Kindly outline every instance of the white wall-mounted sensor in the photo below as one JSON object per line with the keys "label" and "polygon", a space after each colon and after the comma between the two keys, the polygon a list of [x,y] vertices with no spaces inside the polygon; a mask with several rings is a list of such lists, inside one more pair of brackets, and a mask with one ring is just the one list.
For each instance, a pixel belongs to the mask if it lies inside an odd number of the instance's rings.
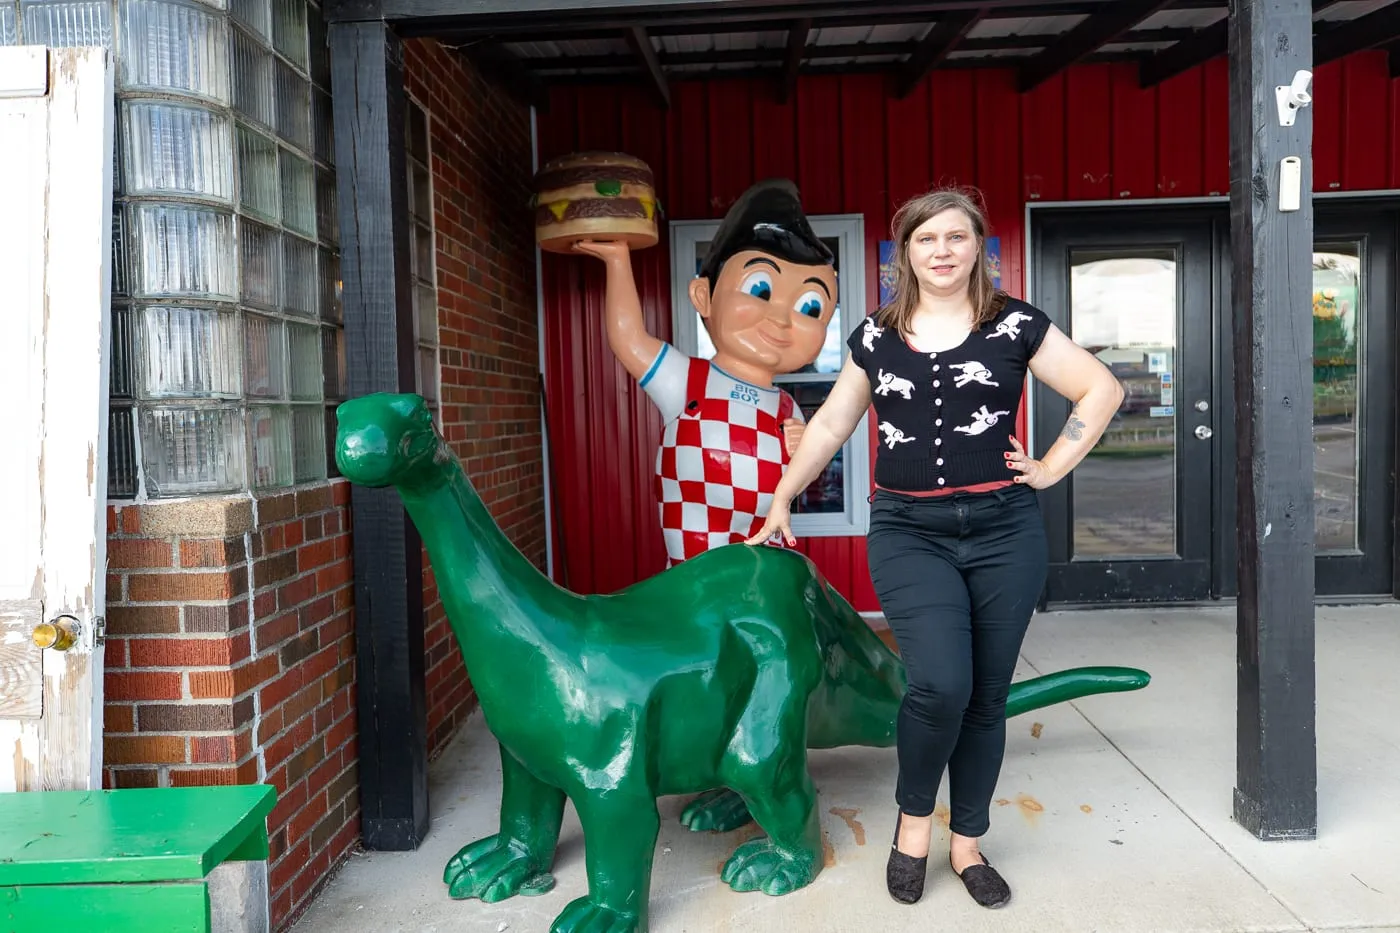
{"label": "white wall-mounted sensor", "polygon": [[1281,164],[1279,195],[1279,210],[1286,212],[1299,210],[1301,201],[1301,159],[1295,155],[1283,158]]}
{"label": "white wall-mounted sensor", "polygon": [[1276,96],[1280,126],[1289,127],[1294,124],[1297,110],[1310,104],[1312,98],[1308,91],[1313,74],[1306,70],[1299,70],[1295,75],[1290,85],[1281,85],[1276,87]]}

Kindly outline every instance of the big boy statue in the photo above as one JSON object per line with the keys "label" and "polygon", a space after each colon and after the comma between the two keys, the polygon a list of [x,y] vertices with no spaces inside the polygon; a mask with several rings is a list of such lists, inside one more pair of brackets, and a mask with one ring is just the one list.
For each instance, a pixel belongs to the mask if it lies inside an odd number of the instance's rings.
{"label": "big boy statue", "polygon": [[609,344],[615,355],[657,406],[666,425],[656,460],[657,493],[669,567],[715,547],[744,541],[761,529],[776,487],[806,423],[792,396],[773,385],[773,376],[807,367],[820,354],[838,293],[833,255],[809,226],[792,182],[772,179],[752,186],[727,212],[688,294],[705,324],[716,351],[712,361],[689,357],[646,331],[626,242],[580,241],[573,249],[601,258],[607,265],[605,304]]}

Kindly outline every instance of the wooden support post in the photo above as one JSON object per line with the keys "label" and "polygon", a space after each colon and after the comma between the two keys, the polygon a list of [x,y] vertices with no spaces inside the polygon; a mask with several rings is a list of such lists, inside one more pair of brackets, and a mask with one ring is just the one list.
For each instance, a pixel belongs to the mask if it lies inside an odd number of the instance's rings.
{"label": "wooden support post", "polygon": [[[1316,836],[1315,658],[1311,268],[1313,241],[1311,146],[1313,123],[1311,107],[1300,109],[1292,126],[1281,126],[1274,87],[1291,84],[1298,70],[1311,71],[1313,22],[1311,0],[1234,0],[1229,25],[1230,181],[1239,598],[1237,604],[1237,784],[1234,796],[1234,819],[1260,839],[1310,839]],[[1281,162],[1290,156],[1301,159],[1299,210],[1280,211]]]}
{"label": "wooden support post", "polygon": [[[411,292],[405,141],[405,98],[401,41],[386,22],[334,22],[329,28],[343,288],[349,393],[352,398],[375,392],[414,392],[416,360]],[[358,747],[363,839],[367,849],[410,850],[423,841],[428,827],[426,710],[421,548],[419,538],[394,489],[373,489],[354,484],[352,491],[357,658]]]}

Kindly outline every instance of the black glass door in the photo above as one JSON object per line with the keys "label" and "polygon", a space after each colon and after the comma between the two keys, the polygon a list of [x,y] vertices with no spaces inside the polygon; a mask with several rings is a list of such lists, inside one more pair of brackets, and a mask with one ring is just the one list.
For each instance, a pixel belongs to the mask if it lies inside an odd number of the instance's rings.
{"label": "black glass door", "polygon": [[[1114,372],[1125,389],[1125,400],[1101,439],[1069,478],[1041,493],[1050,543],[1050,569],[1044,598],[1051,603],[1072,603],[1200,600],[1212,596],[1213,458],[1221,427],[1212,394],[1212,308],[1218,274],[1213,252],[1215,220],[1211,215],[1155,210],[1148,212],[1082,212],[1043,217],[1034,225],[1035,301],[1075,342],[1092,352]],[[1033,450],[1041,457],[1065,427],[1071,403],[1045,387],[1033,382]]]}
{"label": "black glass door", "polygon": [[[1396,212],[1341,201],[1315,201],[1315,242],[1312,261],[1314,506],[1315,534],[1315,590],[1320,597],[1385,595],[1394,592],[1395,465],[1396,461],[1396,296],[1395,292]],[[1221,538],[1222,595],[1236,596],[1234,535]],[[1228,400],[1232,382],[1228,321],[1221,340],[1221,368]],[[1234,487],[1223,488],[1221,520],[1233,529]],[[1233,462],[1235,448],[1231,438],[1220,450],[1227,463]]]}

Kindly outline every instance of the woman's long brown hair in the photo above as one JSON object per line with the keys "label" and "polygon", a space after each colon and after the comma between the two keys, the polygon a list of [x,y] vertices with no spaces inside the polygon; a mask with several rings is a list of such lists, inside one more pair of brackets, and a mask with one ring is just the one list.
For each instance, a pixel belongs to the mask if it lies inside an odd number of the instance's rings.
{"label": "woman's long brown hair", "polygon": [[893,218],[892,231],[896,247],[895,262],[896,276],[891,300],[876,312],[876,322],[883,327],[893,326],[900,334],[906,334],[920,299],[919,284],[909,258],[909,242],[914,232],[929,219],[946,210],[953,209],[961,211],[968,217],[977,240],[977,263],[968,285],[973,312],[973,330],[979,329],[996,317],[1005,305],[1008,295],[995,287],[987,255],[985,215],[972,195],[961,189],[944,188],[911,198],[900,207]]}

